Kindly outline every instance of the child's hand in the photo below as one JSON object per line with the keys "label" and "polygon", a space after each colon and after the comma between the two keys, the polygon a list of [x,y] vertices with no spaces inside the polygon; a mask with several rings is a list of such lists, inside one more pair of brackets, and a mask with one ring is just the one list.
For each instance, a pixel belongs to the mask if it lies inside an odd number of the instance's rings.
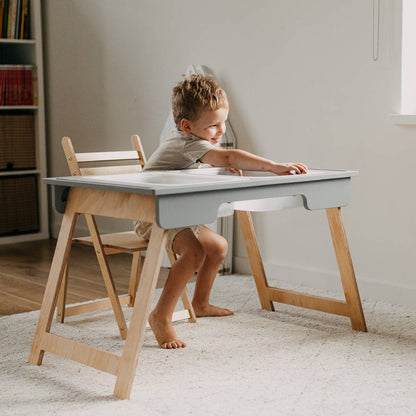
{"label": "child's hand", "polygon": [[275,169],[273,169],[273,172],[278,175],[304,174],[308,173],[308,169],[307,166],[301,163],[286,163],[282,164],[277,164],[275,165]]}

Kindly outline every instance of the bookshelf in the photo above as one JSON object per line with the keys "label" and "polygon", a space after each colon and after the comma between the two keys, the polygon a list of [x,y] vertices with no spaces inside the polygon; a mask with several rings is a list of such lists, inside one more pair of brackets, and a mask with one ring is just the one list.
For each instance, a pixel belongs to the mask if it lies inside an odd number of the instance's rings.
{"label": "bookshelf", "polygon": [[[41,12],[41,0],[0,0],[0,19],[0,61],[0,245],[49,238],[47,188],[42,182],[42,178],[47,176],[46,163],[45,122]],[[5,28],[5,12],[10,12],[6,20],[10,20],[11,14],[14,21],[12,28]],[[24,79],[23,70],[33,70],[31,82]],[[23,17],[24,9],[30,11]]]}

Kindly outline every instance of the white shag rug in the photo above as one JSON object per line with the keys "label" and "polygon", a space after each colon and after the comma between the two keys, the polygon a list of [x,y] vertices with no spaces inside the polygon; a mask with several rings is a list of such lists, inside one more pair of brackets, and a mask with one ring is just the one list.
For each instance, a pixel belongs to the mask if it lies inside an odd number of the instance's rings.
{"label": "white shag rug", "polygon": [[[200,318],[196,324],[182,322],[175,325],[177,333],[188,345],[186,349],[166,351],[158,348],[151,330],[147,330],[130,400],[120,400],[112,397],[116,377],[47,353],[41,366],[28,365],[27,360],[37,321],[38,311],[0,318],[1,337],[0,380],[0,415],[77,415],[123,416],[136,415],[295,415],[309,416],[412,415],[416,414],[416,310],[365,300],[363,304],[369,333],[351,331],[349,319],[275,303],[277,312],[261,311],[252,276],[231,275],[217,278],[212,295],[212,303],[231,308],[235,311],[235,316],[220,318]],[[65,325],[55,324],[52,331],[120,354],[123,346],[111,311],[70,318]],[[331,295],[314,290],[314,294]]]}

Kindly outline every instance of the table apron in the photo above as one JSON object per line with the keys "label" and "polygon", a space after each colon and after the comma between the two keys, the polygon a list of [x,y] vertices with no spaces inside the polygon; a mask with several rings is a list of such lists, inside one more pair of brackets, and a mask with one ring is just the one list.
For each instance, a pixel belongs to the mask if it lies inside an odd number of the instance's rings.
{"label": "table apron", "polygon": [[65,187],[57,186],[54,189],[55,208],[60,212],[65,212],[66,202],[70,197],[73,210],[78,213],[117,218],[129,220],[140,220],[153,223],[155,220],[155,196],[97,189],[83,188],[74,187],[69,189]]}
{"label": "table apron", "polygon": [[247,188],[241,188],[181,194],[161,195],[156,198],[156,222],[160,227],[165,229],[200,224],[210,224],[216,220],[219,206],[224,203],[239,201],[301,195],[305,210],[316,210],[347,206],[350,198],[351,178],[338,178],[334,179],[288,184],[277,184]]}

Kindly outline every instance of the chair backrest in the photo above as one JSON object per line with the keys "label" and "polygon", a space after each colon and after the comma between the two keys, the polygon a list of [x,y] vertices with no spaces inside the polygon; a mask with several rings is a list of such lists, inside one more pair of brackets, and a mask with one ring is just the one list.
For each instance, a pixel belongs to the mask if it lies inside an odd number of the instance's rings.
{"label": "chair backrest", "polygon": [[[118,151],[96,152],[76,153],[69,137],[62,138],[62,145],[69,168],[72,176],[98,175],[128,173],[133,173],[141,171],[146,163],[146,159],[140,139],[138,135],[134,135],[130,138],[134,150],[128,151]],[[109,162],[109,166],[94,166],[94,164],[104,164]],[[133,164],[122,164],[127,162],[137,162]]]}

